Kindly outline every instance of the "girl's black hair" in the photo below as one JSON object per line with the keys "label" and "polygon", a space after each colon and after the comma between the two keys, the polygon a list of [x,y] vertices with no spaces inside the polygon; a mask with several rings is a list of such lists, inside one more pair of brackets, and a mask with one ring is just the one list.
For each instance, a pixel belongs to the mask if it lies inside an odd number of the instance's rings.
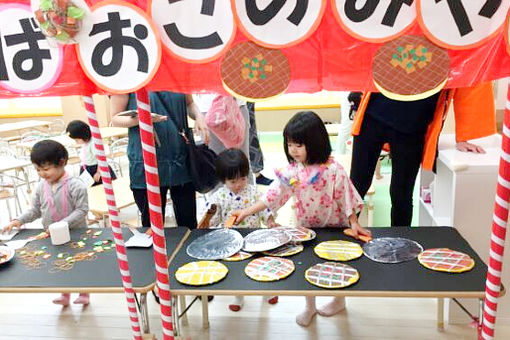
{"label": "girl's black hair", "polygon": [[283,132],[284,140],[284,151],[290,164],[295,160],[290,156],[287,143],[291,142],[305,145],[307,154],[307,164],[321,164],[327,162],[332,150],[327,131],[320,117],[314,111],[301,111],[293,116],[286,125]]}
{"label": "girl's black hair", "polygon": [[77,139],[81,139],[87,142],[91,139],[91,131],[89,125],[84,122],[80,120],[72,120],[68,125],[66,129],[66,131],[69,135],[70,138]]}
{"label": "girl's black hair", "polygon": [[68,152],[65,147],[61,144],[55,141],[51,140],[43,140],[38,142],[33,146],[30,157],[32,163],[39,166],[52,165],[59,166],[63,166],[67,163],[68,159]]}
{"label": "girl's black hair", "polygon": [[240,149],[230,148],[220,153],[216,161],[216,173],[219,179],[223,182],[234,179],[243,177],[247,177],[249,173],[249,162],[246,156]]}

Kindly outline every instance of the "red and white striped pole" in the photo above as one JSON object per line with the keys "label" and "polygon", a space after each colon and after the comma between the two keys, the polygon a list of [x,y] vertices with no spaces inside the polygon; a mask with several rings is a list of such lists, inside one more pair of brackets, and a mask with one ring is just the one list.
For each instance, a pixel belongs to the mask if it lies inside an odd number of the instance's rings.
{"label": "red and white striped pole", "polygon": [[491,236],[490,255],[487,277],[483,313],[482,327],[479,333],[479,338],[487,340],[494,339],[496,316],[498,300],[500,294],[503,259],[506,234],[506,229],[508,221],[510,196],[510,83],[507,92],[507,98],[505,111],[499,172],[496,194]]}
{"label": "red and white striped pole", "polygon": [[113,189],[111,176],[105,154],[101,135],[92,97],[88,96],[83,96],[85,106],[92,135],[92,139],[96,150],[96,155],[105,193],[108,208],[111,227],[114,237],[118,264],[127,301],[129,313],[134,339],[138,340],[142,340],[137,310],[135,300],[135,294],[132,287],[132,283],[124,241],[118,215],[118,211]]}
{"label": "red and white striped pole", "polygon": [[147,193],[148,197],[151,226],[153,237],[153,247],[156,271],[157,283],[160,300],[161,313],[164,339],[174,339],[170,294],[168,265],[166,247],[166,243],[164,235],[162,210],[161,205],[160,186],[152,120],[151,115],[150,102],[148,92],[143,88],[136,93],[139,118],[139,125],[147,187]]}

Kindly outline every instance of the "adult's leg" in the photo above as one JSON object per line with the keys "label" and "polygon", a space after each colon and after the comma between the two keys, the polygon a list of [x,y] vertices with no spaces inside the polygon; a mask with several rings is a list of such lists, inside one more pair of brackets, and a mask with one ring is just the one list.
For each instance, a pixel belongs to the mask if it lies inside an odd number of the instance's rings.
{"label": "adult's leg", "polygon": [[170,191],[177,223],[178,226],[185,226],[194,230],[197,226],[196,213],[196,202],[195,189],[192,183],[190,182],[183,185],[179,185],[170,187]]}
{"label": "adult's leg", "polygon": [[131,188],[135,202],[141,214],[141,218],[142,226],[146,228],[150,228],[150,218],[149,211],[147,194],[147,190],[145,189],[135,189]]}
{"label": "adult's leg", "polygon": [[392,205],[391,212],[391,226],[411,226],[413,207],[413,191],[422,158],[424,145],[424,137],[408,136],[401,134],[396,134],[390,143],[390,150],[392,162],[392,174],[390,188],[390,193]]}
{"label": "adult's leg", "polygon": [[359,136],[354,136],[350,177],[356,189],[362,198],[364,197],[371,185],[376,165],[385,141],[385,131],[386,127],[382,127],[378,122],[366,116],[363,123]]}
{"label": "adult's leg", "polygon": [[263,156],[258,137],[255,118],[254,107],[254,103],[247,102],[247,107],[249,114],[249,157],[253,173],[257,174],[261,172],[264,167]]}

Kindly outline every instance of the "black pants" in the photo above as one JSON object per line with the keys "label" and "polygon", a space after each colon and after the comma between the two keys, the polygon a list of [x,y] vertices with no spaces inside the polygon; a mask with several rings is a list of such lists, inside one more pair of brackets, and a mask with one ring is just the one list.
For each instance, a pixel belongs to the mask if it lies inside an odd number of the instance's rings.
{"label": "black pants", "polygon": [[[163,219],[165,215],[166,201],[168,190],[170,190],[170,192],[177,224],[179,226],[184,226],[193,229],[197,227],[196,214],[196,202],[195,189],[192,183],[190,182],[183,185],[179,185],[170,187],[160,187]],[[142,226],[149,228],[150,226],[150,218],[147,191],[146,189],[131,189],[133,193],[134,199],[142,216]]]}
{"label": "black pants", "polygon": [[[98,170],[98,165],[87,165],[85,167],[89,174],[93,177]],[[112,180],[114,180],[116,179],[116,175],[110,165],[109,167],[110,175]],[[97,185],[102,184],[102,179],[98,180],[100,181],[94,183],[92,186],[96,186]],[[82,174],[84,170],[84,169],[83,165],[80,169],[80,174]]]}
{"label": "black pants", "polygon": [[415,183],[420,166],[424,149],[425,134],[405,134],[397,131],[373,119],[369,115],[365,115],[359,136],[354,136],[352,161],[350,178],[361,196],[363,198],[370,186],[372,181],[377,161],[379,157],[384,143],[389,143],[392,162],[392,174],[390,188],[391,206],[391,226],[410,226],[412,218],[413,202],[412,197]]}

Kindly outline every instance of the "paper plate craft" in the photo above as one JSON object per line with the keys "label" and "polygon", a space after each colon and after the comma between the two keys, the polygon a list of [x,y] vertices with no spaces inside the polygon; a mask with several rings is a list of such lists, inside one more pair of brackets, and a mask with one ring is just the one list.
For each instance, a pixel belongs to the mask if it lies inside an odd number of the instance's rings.
{"label": "paper plate craft", "polygon": [[446,83],[448,77],[450,66],[450,60],[447,51],[429,41],[428,39],[422,36],[414,35],[405,35],[390,41],[381,46],[373,60],[372,69],[374,83],[378,90],[387,97],[395,100],[406,101],[412,101],[426,98],[440,91]]}
{"label": "paper plate craft", "polygon": [[291,241],[291,235],[282,230],[268,229],[259,229],[245,236],[243,250],[249,252],[261,252],[266,251],[277,248]]}
{"label": "paper plate craft", "polygon": [[180,267],[175,273],[176,280],[183,284],[195,286],[209,285],[220,281],[228,274],[228,268],[223,264],[216,261],[199,261],[188,263]]}
{"label": "paper plate craft", "polygon": [[278,257],[262,257],[253,260],[249,262],[245,269],[245,274],[253,280],[266,282],[273,281],[277,281],[285,278],[289,276],[295,269],[294,263],[291,260]]}
{"label": "paper plate craft", "polygon": [[464,253],[452,250],[448,248],[435,248],[431,249],[428,249],[422,252],[418,257],[418,261],[425,267],[432,270],[453,273],[462,273],[470,270],[475,266],[475,261],[468,255]]}
{"label": "paper plate craft", "polygon": [[415,241],[403,238],[396,238],[386,237],[384,238],[377,238],[363,245],[363,251],[368,258],[376,262],[389,263],[396,263],[403,262],[415,259],[423,250],[423,247]]}
{"label": "paper plate craft", "polygon": [[244,260],[252,257],[254,255],[251,253],[246,252],[242,251],[240,251],[235,254],[227,258],[222,259],[225,261],[231,262],[235,262],[242,261]]}
{"label": "paper plate craft", "polygon": [[288,243],[284,245],[275,249],[263,252],[264,255],[282,257],[291,256],[299,253],[303,251],[304,250],[304,246],[302,244],[298,243]]}
{"label": "paper plate craft", "polygon": [[[372,238],[371,236],[362,235],[358,235],[358,239],[364,242],[368,242],[373,239]],[[350,237],[356,238],[354,236],[354,232],[349,228],[345,228],[343,231],[344,234]]]}
{"label": "paper plate craft", "polygon": [[316,286],[324,288],[343,288],[351,285],[355,283],[359,280],[359,272],[354,268],[348,265],[334,262],[326,262],[322,263],[318,263],[306,270],[305,275],[305,279],[310,283]]}
{"label": "paper plate craft", "polygon": [[214,230],[196,239],[189,244],[186,250],[187,254],[191,257],[202,260],[220,260],[231,256],[237,253],[243,247],[243,237],[239,232],[235,230],[222,228]]}
{"label": "paper plate craft", "polygon": [[363,253],[361,246],[356,243],[342,240],[334,240],[332,241],[328,241],[322,242],[315,247],[314,250],[315,254],[319,257],[327,260],[340,261],[347,261],[361,257]]}
{"label": "paper plate craft", "polygon": [[311,229],[301,227],[281,226],[283,227],[272,228],[275,230],[282,230],[286,232],[291,235],[291,241],[294,242],[303,242],[311,240],[315,238],[316,236],[316,232]]}
{"label": "paper plate craft", "polygon": [[249,101],[254,101],[271,98],[285,92],[289,84],[291,76],[289,63],[287,57],[278,49],[269,49],[258,45],[252,42],[246,41],[233,46],[227,53],[221,64],[221,77],[225,90],[234,96]]}
{"label": "paper plate craft", "polygon": [[0,246],[0,265],[8,262],[13,258],[15,254],[15,250],[10,248],[11,247],[4,246]]}

